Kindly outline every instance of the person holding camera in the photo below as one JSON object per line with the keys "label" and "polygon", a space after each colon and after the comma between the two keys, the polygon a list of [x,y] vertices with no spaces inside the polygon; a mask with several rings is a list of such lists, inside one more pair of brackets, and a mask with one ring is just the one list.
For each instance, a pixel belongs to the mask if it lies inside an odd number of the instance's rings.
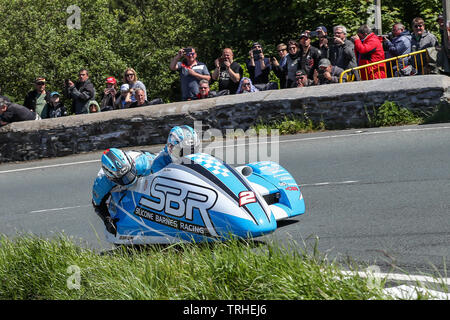
{"label": "person holding camera", "polygon": [[131,98],[132,102],[136,102],[136,96],[135,98],[134,93],[138,88],[143,90],[145,95],[145,99],[147,100],[147,94],[146,87],[142,82],[138,80],[138,77],[136,71],[132,68],[128,68],[124,71],[123,78],[123,83],[129,85],[130,92],[132,93]]}
{"label": "person holding camera", "polygon": [[[181,48],[178,52],[176,56],[171,60],[169,68],[173,71],[178,71],[180,75],[181,87],[181,96],[183,101],[194,99],[199,92],[199,81],[204,79],[205,80],[210,81],[211,77],[207,67],[204,63],[197,61],[197,54],[195,48],[191,47]],[[179,61],[182,57],[184,61]]]}
{"label": "person holding camera", "polygon": [[276,49],[280,59],[280,61],[277,60],[276,57],[271,57],[271,61],[272,69],[277,77],[279,78],[280,82],[280,89],[288,88],[287,87],[287,79],[284,70],[285,65],[286,65],[288,53],[288,48],[286,44],[282,43],[281,43],[277,45]]}
{"label": "person holding camera", "polygon": [[88,114],[88,102],[95,99],[95,89],[92,83],[89,78],[88,70],[84,69],[80,69],[78,73],[79,79],[75,84],[70,79],[66,79],[64,83],[64,91],[66,97],[72,99],[72,110],[76,115],[81,114]]}
{"label": "person holding camera", "polygon": [[212,80],[219,80],[219,91],[228,90],[230,94],[235,94],[238,88],[240,79],[243,75],[243,70],[239,63],[233,61],[234,54],[230,48],[225,48],[222,52],[222,56],[215,60],[215,69],[212,75]]}
{"label": "person holding camera", "polygon": [[329,59],[324,58],[319,61],[319,66],[318,70],[314,72],[314,84],[317,85],[327,84],[334,83],[339,83],[340,76],[344,70],[336,66],[332,65]]}
{"label": "person holding camera", "polygon": [[117,87],[117,80],[113,77],[107,77],[105,83],[106,83],[106,87],[103,92],[101,102],[100,105],[101,112],[113,110],[115,105],[116,99],[120,96],[120,92],[118,92]]}
{"label": "person holding camera", "polygon": [[247,62],[247,67],[250,77],[254,85],[259,84],[265,84],[269,83],[269,74],[271,70],[271,65],[269,59],[264,57],[262,46],[258,42],[254,42],[252,48],[249,53],[250,58]]}

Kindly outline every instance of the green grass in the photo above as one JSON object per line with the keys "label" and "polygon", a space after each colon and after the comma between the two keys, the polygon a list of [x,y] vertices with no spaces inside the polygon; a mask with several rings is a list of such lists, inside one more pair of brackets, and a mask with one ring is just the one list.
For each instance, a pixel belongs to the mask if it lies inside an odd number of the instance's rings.
{"label": "green grass", "polygon": [[[210,300],[249,299],[321,299],[384,299],[380,288],[368,285],[366,280],[357,276],[342,276],[337,266],[316,254],[308,254],[296,248],[281,247],[273,244],[260,244],[252,242],[234,241],[202,245],[183,244],[164,247],[151,247],[144,250],[119,248],[108,254],[99,254],[94,251],[80,247],[73,240],[63,236],[52,240],[41,239],[34,236],[22,236],[13,240],[6,237],[0,238],[0,299],[176,299],[206,299]],[[75,270],[79,270],[80,283],[75,282]],[[79,284],[78,289],[74,287],[71,283]],[[67,269],[75,265],[75,269]]]}
{"label": "green grass", "polygon": [[[433,111],[429,112],[414,112],[406,108],[400,106],[394,102],[389,101],[385,101],[381,106],[377,107],[365,108],[366,118],[366,125],[362,127],[376,127],[426,124],[450,122],[450,106],[446,104],[441,104],[435,107]],[[314,132],[332,129],[337,129],[334,125],[328,124],[323,121],[316,123],[307,117],[291,116],[285,116],[280,120],[267,122],[260,120],[252,128],[258,132],[263,129],[270,133],[270,129],[278,129],[280,135],[291,134]],[[344,129],[339,127],[339,129]]]}

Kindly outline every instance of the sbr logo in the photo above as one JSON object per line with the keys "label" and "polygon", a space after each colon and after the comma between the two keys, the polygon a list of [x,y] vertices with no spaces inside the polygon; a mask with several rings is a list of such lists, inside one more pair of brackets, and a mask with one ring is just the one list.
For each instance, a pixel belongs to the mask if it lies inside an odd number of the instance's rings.
{"label": "sbr logo", "polygon": [[139,204],[154,210],[157,212],[162,212],[180,218],[184,217],[191,222],[194,218],[194,209],[197,209],[205,225],[213,236],[217,235],[210,219],[208,212],[214,205],[218,197],[216,191],[202,186],[174,179],[157,176],[153,180],[150,187],[150,195],[152,198],[141,197]]}

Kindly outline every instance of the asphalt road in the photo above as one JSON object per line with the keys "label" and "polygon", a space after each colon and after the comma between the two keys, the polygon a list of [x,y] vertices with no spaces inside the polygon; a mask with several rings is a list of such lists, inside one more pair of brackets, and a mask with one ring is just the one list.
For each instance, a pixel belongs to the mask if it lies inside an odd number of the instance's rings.
{"label": "asphalt road", "polygon": [[[279,137],[280,163],[294,176],[301,187],[306,203],[306,214],[295,219],[295,223],[286,223],[272,235],[261,239],[265,241],[273,240],[281,242],[295,241],[309,250],[317,243],[320,253],[344,263],[350,260],[361,265],[376,265],[385,271],[395,266],[409,273],[428,272],[434,268],[443,274],[450,262],[450,124],[337,131]],[[101,152],[13,164],[0,164],[0,233],[12,237],[29,232],[45,237],[54,237],[63,231],[86,247],[102,250],[112,247],[104,241],[102,224],[90,207],[91,186],[99,169]],[[161,147],[147,147],[156,153]]]}

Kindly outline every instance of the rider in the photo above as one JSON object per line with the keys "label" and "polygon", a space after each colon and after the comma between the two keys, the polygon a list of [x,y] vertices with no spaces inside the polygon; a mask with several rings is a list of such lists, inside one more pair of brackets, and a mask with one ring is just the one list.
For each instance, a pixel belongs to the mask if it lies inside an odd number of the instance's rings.
{"label": "rider", "polygon": [[131,151],[125,152],[119,149],[111,148],[105,151],[102,157],[102,166],[94,183],[92,192],[93,196],[92,201],[95,211],[104,223],[107,231],[115,235],[116,233],[116,225],[117,220],[111,218],[106,203],[112,189],[117,186],[131,187],[141,176],[146,176],[152,173],[156,173],[172,162],[180,164],[182,156],[197,153],[200,143],[197,133],[189,126],[185,125],[172,128],[168,137],[167,143],[162,151],[156,157],[148,152],[144,151]]}

